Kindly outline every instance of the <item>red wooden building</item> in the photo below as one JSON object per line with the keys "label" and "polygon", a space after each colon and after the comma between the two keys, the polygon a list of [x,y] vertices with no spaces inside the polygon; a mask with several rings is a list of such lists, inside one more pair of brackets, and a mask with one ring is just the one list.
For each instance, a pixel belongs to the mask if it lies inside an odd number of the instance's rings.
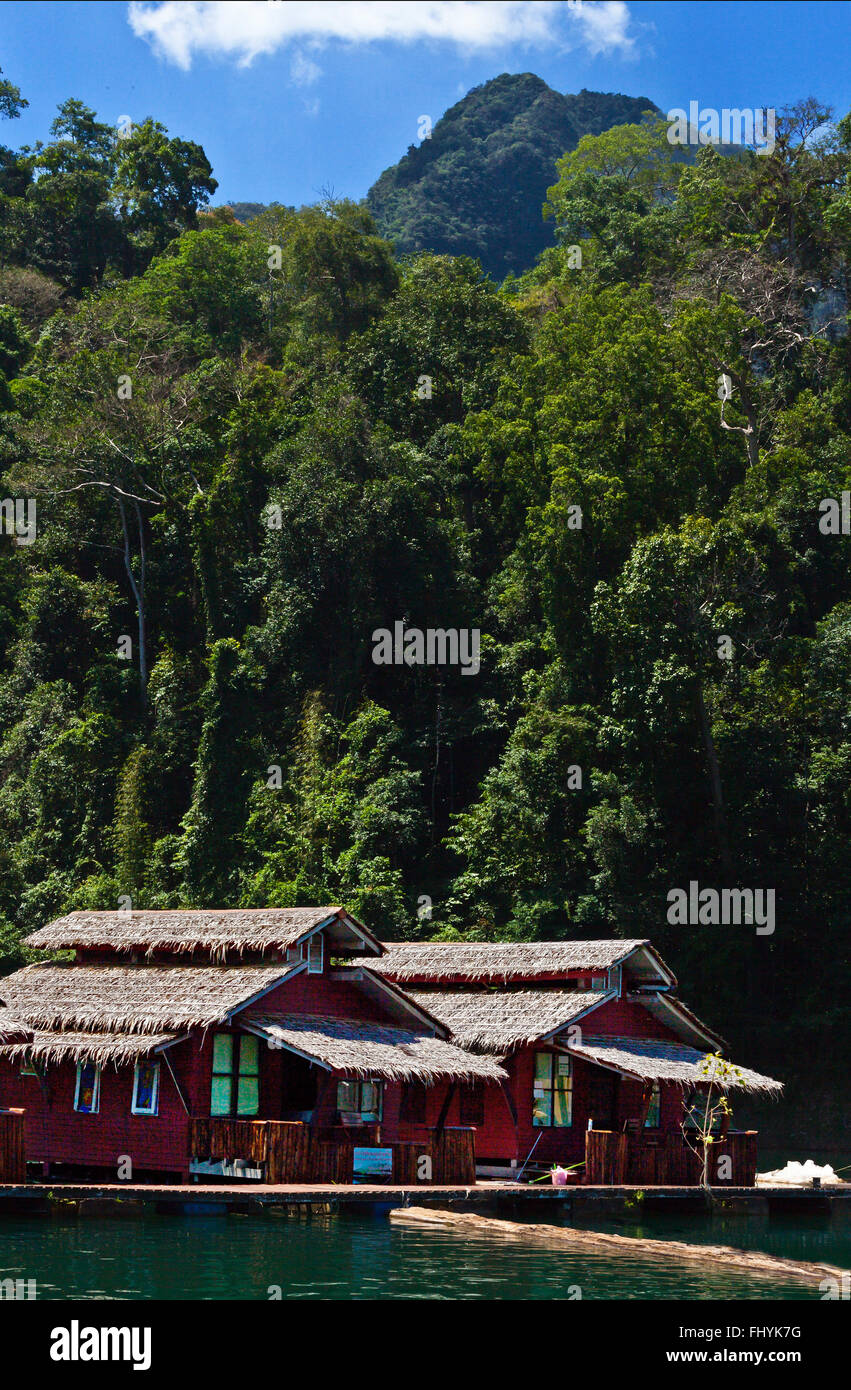
{"label": "red wooden building", "polygon": [[[225,1176],[284,1181],[350,1180],[358,1164],[385,1163],[394,1180],[473,1181],[476,1164],[516,1168],[534,1148],[535,1161],[577,1163],[585,1156],[587,1127],[614,1134],[639,1127],[648,1140],[680,1135],[684,1098],[702,1083],[700,1062],[723,1044],[675,998],[676,980],[647,942],[622,940],[522,945],[381,944],[345,910],[333,907],[281,910],[76,912],[32,934],[28,946],[71,956],[30,965],[0,981],[0,1109],[21,1111],[29,1176],[196,1180]],[[736,1083],[748,1089],[778,1090],[779,1083],[740,1068]]]}
{"label": "red wooden building", "polygon": [[[457,1045],[498,1057],[508,1075],[499,1087],[464,1087],[448,1113],[449,1122],[476,1123],[476,1153],[479,1166],[517,1166],[533,1154],[536,1163],[578,1164],[586,1155],[588,1128],[614,1133],[640,1131],[643,1146],[658,1147],[669,1134],[680,1139],[684,1112],[705,1090],[705,1058],[725,1051],[724,1041],[676,998],[677,979],[646,940],[612,940],[547,943],[388,943],[383,957],[369,963],[369,971],[398,984],[416,1003],[447,1024]],[[778,1094],[782,1083],[737,1066],[733,1087]]]}

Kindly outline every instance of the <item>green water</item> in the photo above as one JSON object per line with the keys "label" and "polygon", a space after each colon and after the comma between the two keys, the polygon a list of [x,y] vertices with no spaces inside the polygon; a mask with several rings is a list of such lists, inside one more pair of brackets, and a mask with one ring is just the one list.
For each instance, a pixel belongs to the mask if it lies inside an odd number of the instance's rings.
{"label": "green water", "polygon": [[[738,1275],[719,1268],[692,1267],[680,1261],[582,1253],[395,1227],[383,1216],[343,1215],[308,1219],[219,1216],[180,1217],[158,1216],[136,1221],[85,1220],[65,1223],[35,1218],[0,1220],[0,1278],[36,1279],[39,1299],[267,1300],[274,1285],[286,1299],[409,1299],[540,1300],[567,1299],[576,1287],[584,1300],[725,1300],[744,1299],[819,1300],[818,1285]],[[599,1228],[634,1234],[740,1246],[851,1267],[851,1233],[815,1223],[780,1219],[768,1223],[656,1217],[640,1221],[597,1223]]]}

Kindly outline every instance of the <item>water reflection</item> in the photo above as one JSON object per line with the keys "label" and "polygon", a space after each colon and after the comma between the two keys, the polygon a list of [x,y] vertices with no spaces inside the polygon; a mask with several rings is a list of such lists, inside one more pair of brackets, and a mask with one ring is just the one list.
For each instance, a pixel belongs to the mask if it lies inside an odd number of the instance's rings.
{"label": "water reflection", "polygon": [[[584,1299],[687,1300],[818,1299],[818,1286],[739,1274],[727,1268],[690,1266],[682,1261],[576,1251],[393,1226],[383,1217],[243,1218],[225,1215],[185,1218],[159,1216],[132,1222],[91,1220],[63,1223],[32,1220],[0,1221],[0,1278],[36,1278],[39,1299],[266,1300],[277,1287],[284,1299],[568,1300],[577,1286]],[[764,1223],[739,1220],[707,1221],[659,1217],[597,1224],[620,1233],[762,1249],[778,1255],[851,1266],[851,1232],[785,1220]]]}

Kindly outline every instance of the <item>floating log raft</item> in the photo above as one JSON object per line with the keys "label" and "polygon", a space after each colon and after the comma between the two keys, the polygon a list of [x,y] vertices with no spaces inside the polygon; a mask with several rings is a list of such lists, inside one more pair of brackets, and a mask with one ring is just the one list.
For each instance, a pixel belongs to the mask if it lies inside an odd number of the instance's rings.
{"label": "floating log raft", "polygon": [[811,1263],[775,1257],[765,1253],[724,1246],[690,1244],[685,1242],[650,1239],[551,1225],[510,1221],[469,1213],[417,1207],[392,1209],[388,1219],[397,1224],[441,1229],[466,1234],[579,1247],[590,1251],[609,1252],[635,1256],[644,1255],[668,1260],[677,1258],[695,1262],[726,1265],[742,1273],[818,1281],[849,1277],[849,1271],[822,1263]]}

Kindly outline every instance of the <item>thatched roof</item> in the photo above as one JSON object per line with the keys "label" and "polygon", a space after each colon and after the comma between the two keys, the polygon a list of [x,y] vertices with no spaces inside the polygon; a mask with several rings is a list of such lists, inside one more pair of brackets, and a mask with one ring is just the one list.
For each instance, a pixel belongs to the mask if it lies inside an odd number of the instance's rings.
{"label": "thatched roof", "polygon": [[36,1062],[57,1063],[62,1061],[107,1063],[112,1062],[116,1064],[131,1062],[177,1040],[180,1034],[171,1032],[137,1034],[110,1032],[71,1032],[35,1031],[30,1042],[0,1048],[4,1057]]}
{"label": "thatched roof", "polygon": [[0,1044],[25,1042],[32,1037],[32,1031],[28,1026],[4,1007],[0,1006]]}
{"label": "thatched roof", "polygon": [[384,942],[385,953],[379,960],[369,961],[369,969],[402,983],[407,981],[438,982],[456,978],[474,981],[502,981],[558,975],[563,972],[606,969],[618,964],[641,947],[653,950],[644,939],[515,943],[433,942]]}
{"label": "thatched roof", "polygon": [[[639,1039],[610,1036],[585,1036],[581,1044],[563,1044],[570,1053],[588,1060],[615,1068],[627,1075],[638,1079],[674,1082],[684,1087],[707,1083],[711,1079],[702,1068],[707,1052],[676,1043],[652,1039]],[[745,1068],[735,1066],[736,1078],[724,1085],[722,1089],[737,1088],[753,1092],[780,1093],[783,1083]]]}
{"label": "thatched roof", "polygon": [[704,1023],[679,998],[668,993],[655,993],[627,994],[628,1002],[637,1003],[689,1045],[711,1052],[727,1051],[727,1043],[716,1031]]}
{"label": "thatched roof", "polygon": [[157,951],[181,953],[197,951],[220,957],[229,952],[287,950],[321,925],[327,925],[335,950],[365,949],[369,953],[381,954],[382,948],[374,936],[339,906],[281,909],[184,910],[76,911],[49,924],[26,937],[26,945],[40,949],[92,949],[118,952],[145,951],[150,955]]}
{"label": "thatched roof", "polygon": [[429,1084],[446,1079],[470,1082],[497,1082],[507,1075],[493,1058],[477,1056],[436,1037],[378,1023],[322,1016],[276,1015],[244,1015],[240,1023],[276,1043],[286,1046],[344,1075],[383,1078],[397,1081],[418,1080]]}
{"label": "thatched roof", "polygon": [[455,1041],[464,1048],[472,1048],[501,1055],[556,1032],[603,1002],[608,997],[605,993],[562,990],[418,990],[409,988],[406,992],[421,1007],[428,1010],[449,1028]]}
{"label": "thatched roof", "polygon": [[104,965],[54,964],[45,962],[28,966],[3,979],[3,994],[13,1012],[33,1029],[131,1033],[159,1033],[210,1026],[225,1021],[230,1014],[272,987],[290,973],[282,963],[264,966]]}

